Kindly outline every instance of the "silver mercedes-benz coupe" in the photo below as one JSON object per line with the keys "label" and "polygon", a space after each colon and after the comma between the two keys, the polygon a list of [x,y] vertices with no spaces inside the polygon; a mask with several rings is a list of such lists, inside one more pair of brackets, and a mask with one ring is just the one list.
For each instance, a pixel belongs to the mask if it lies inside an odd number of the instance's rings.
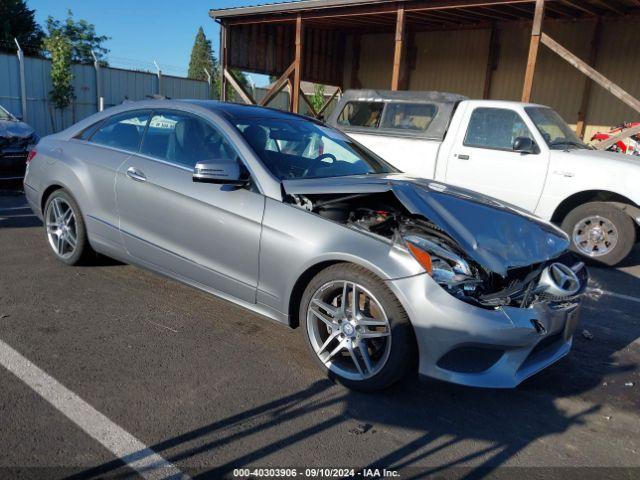
{"label": "silver mercedes-benz coupe", "polygon": [[464,385],[499,388],[512,387],[566,355],[570,350],[587,277],[586,267],[567,251],[569,244],[565,234],[550,224],[493,199],[439,183],[404,176],[367,149],[337,131],[311,119],[265,108],[207,101],[158,100],[129,103],[98,113],[62,132],[42,139],[29,156],[24,190],[32,209],[42,218],[52,253],[71,266],[99,253],[150,269],[221,297],[291,327],[301,326],[313,356],[331,377],[352,388],[369,391],[387,387],[416,366],[420,374]]}

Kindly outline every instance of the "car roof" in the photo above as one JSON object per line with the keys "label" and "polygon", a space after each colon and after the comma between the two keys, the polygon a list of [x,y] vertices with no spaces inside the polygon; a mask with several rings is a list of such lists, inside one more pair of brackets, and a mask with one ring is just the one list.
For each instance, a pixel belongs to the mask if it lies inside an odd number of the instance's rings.
{"label": "car roof", "polygon": [[[178,102],[188,103],[202,107],[224,115],[229,119],[233,121],[251,118],[264,118],[285,120],[300,119],[320,123],[317,119],[280,110],[256,105],[251,105],[227,102],[223,102],[215,100],[196,100],[186,99],[184,100],[178,100]],[[162,103],[162,100],[157,101]]]}

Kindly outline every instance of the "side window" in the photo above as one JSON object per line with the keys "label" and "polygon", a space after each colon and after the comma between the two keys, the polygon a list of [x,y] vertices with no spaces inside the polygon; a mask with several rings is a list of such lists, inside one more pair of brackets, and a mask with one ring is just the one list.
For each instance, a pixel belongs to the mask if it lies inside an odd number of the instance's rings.
{"label": "side window", "polygon": [[389,103],[387,107],[382,124],[382,128],[398,129],[416,131],[426,131],[437,112],[437,107],[432,104]]}
{"label": "side window", "polygon": [[73,138],[75,138],[81,140],[88,140],[102,122],[103,121],[99,121],[89,126],[84,129]]}
{"label": "side window", "polygon": [[101,125],[89,139],[90,142],[133,152],[137,152],[150,115],[149,111],[134,111],[113,116]]}
{"label": "side window", "polygon": [[378,128],[381,120],[384,103],[380,102],[348,102],[340,114],[337,121],[338,125],[343,126],[352,126],[370,128]]}
{"label": "side window", "polygon": [[218,130],[209,123],[199,117],[186,113],[174,111],[155,111],[151,119],[141,147],[141,153],[190,168],[194,168],[196,163],[210,161],[235,161],[238,157],[234,149]]}
{"label": "side window", "polygon": [[464,142],[465,146],[505,150],[512,150],[514,141],[518,137],[527,137],[533,139],[532,134],[518,113],[512,110],[495,108],[476,108],[473,112],[470,119]]}

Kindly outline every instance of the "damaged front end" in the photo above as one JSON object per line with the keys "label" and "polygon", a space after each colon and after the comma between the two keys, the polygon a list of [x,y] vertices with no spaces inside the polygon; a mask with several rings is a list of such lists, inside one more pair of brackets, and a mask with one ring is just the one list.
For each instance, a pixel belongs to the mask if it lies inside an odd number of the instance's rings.
{"label": "damaged front end", "polygon": [[287,201],[329,220],[337,222],[368,235],[373,235],[409,252],[441,287],[458,299],[479,307],[491,309],[506,306],[528,308],[540,302],[563,304],[574,301],[586,287],[586,270],[583,263],[567,251],[569,244],[565,234],[554,226],[514,207],[466,190],[459,189],[433,182],[396,175],[368,175],[364,176],[310,180],[284,180],[283,185]]}

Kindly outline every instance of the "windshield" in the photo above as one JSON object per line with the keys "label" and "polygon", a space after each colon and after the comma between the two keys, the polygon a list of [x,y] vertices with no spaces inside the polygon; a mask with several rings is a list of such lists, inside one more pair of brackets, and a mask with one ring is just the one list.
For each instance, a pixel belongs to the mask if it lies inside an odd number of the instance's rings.
{"label": "windshield", "polygon": [[1,106],[0,107],[0,120],[13,120],[13,116],[9,113]]}
{"label": "windshield", "polygon": [[340,132],[303,119],[250,118],[237,121],[235,125],[271,173],[279,179],[316,178],[398,172],[394,168],[375,155]]}
{"label": "windshield", "polygon": [[585,149],[589,147],[581,141],[575,133],[560,116],[556,111],[546,107],[525,107],[525,110],[534,123],[548,145],[551,149],[560,150],[574,149],[581,148]]}

